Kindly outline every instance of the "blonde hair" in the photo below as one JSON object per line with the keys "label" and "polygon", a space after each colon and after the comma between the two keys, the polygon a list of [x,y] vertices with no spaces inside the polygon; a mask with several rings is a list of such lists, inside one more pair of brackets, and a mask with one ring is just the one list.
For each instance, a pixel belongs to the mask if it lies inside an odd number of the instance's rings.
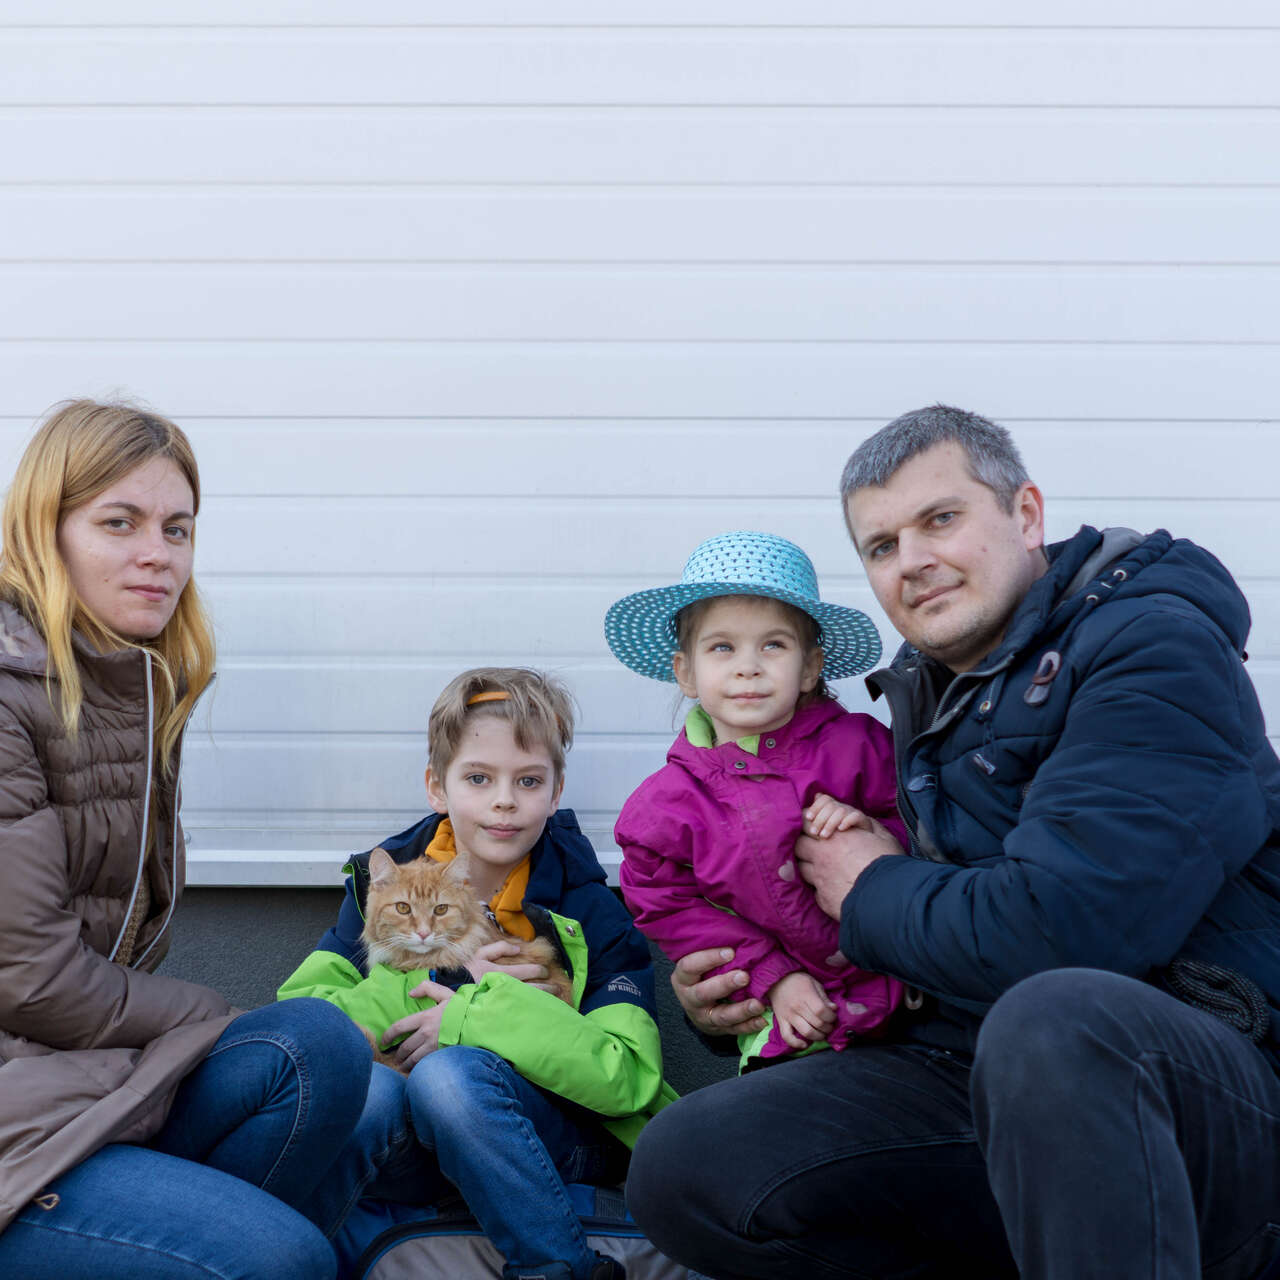
{"label": "blonde hair", "polygon": [[[430,715],[428,731],[430,768],[437,777],[443,778],[454,758],[467,723],[482,715],[509,721],[517,747],[525,752],[542,745],[550,755],[557,781],[563,777],[565,754],[573,743],[574,707],[571,694],[559,680],[535,670],[524,668],[483,667],[466,670],[451,681],[437,698]],[[483,697],[496,694],[502,697]]]}
{"label": "blonde hair", "polygon": [[47,683],[68,735],[77,733],[84,691],[71,640],[74,627],[101,651],[134,647],[150,652],[157,673],[154,722],[158,759],[164,774],[170,773],[173,749],[192,707],[212,677],[215,653],[212,631],[193,579],[187,581],[170,620],[158,636],[142,645],[119,635],[90,612],[76,596],[56,542],[61,520],[136,468],[158,457],[172,460],[192,488],[194,514],[199,511],[200,487],[195,455],[185,434],[169,420],[129,405],[77,400],[60,405],[42,422],[20,460],[0,518],[0,597],[17,607],[40,632],[48,649]]}

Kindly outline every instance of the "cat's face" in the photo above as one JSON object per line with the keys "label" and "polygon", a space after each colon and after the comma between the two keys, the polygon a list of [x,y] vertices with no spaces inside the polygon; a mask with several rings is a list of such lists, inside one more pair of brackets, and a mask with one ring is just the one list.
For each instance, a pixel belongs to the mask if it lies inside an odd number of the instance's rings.
{"label": "cat's face", "polygon": [[448,950],[485,919],[483,909],[475,900],[468,882],[455,863],[441,864],[425,856],[400,866],[382,849],[374,849],[369,858],[370,884],[367,896],[365,937],[371,951],[383,953],[393,948],[409,955],[420,955],[426,960]]}

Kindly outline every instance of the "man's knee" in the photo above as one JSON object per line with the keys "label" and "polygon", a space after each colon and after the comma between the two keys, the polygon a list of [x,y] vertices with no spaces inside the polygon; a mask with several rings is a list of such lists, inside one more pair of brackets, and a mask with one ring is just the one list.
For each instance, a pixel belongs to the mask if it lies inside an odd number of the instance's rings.
{"label": "man's knee", "polygon": [[983,1097],[1001,1100],[1006,1106],[1020,1102],[1032,1107],[1051,1108],[1076,1095],[1098,1089],[1110,1071],[1129,1073],[1146,1048],[1155,1045],[1159,1030],[1150,1016],[1155,1006],[1171,999],[1143,982],[1114,973],[1087,969],[1057,969],[1036,974],[1016,984],[995,1003],[982,1024],[977,1043],[972,1080],[975,1108]]}
{"label": "man's knee", "polygon": [[706,1195],[709,1183],[717,1178],[724,1167],[725,1140],[730,1137],[716,1117],[706,1115],[701,1094],[724,1086],[712,1086],[710,1090],[697,1092],[664,1109],[645,1126],[633,1150],[627,1180],[627,1205],[633,1217],[660,1249],[675,1256],[684,1256],[685,1237],[709,1216]]}

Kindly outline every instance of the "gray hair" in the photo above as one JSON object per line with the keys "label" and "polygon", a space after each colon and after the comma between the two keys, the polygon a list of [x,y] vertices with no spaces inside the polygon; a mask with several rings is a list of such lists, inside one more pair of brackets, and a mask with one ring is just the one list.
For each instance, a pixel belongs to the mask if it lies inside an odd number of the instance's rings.
{"label": "gray hair", "polygon": [[1008,430],[979,415],[947,405],[937,404],[903,414],[868,438],[852,453],[842,473],[840,491],[842,503],[846,503],[852,493],[868,486],[884,486],[898,469],[917,455],[941,443],[955,442],[964,449],[972,478],[992,490],[1004,511],[1012,513],[1016,491],[1030,479]]}

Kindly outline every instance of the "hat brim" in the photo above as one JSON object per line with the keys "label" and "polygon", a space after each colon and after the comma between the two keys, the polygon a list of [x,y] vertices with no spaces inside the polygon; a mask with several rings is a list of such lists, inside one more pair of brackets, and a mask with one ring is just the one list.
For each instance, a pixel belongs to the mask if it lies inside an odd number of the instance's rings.
{"label": "hat brim", "polygon": [[672,660],[678,648],[674,628],[674,618],[681,608],[699,599],[739,595],[770,597],[794,606],[815,619],[821,629],[824,660],[822,675],[827,681],[848,678],[871,669],[881,658],[882,646],[876,626],[863,612],[758,584],[723,582],[681,583],[634,593],[612,604],[605,617],[605,635],[612,652],[626,667],[655,680],[675,682]]}

